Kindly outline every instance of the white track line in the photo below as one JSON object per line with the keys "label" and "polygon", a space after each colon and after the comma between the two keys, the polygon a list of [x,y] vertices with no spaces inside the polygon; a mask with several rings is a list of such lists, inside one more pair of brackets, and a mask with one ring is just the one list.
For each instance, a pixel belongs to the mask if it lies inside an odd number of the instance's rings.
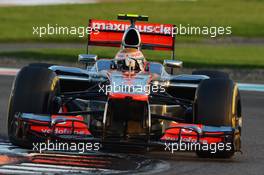
{"label": "white track line", "polygon": [[98,0],[44,0],[46,1],[40,0],[1,0],[0,5],[14,5],[18,6],[23,5],[23,6],[40,5],[51,5],[68,4],[76,4],[93,3],[98,3]]}
{"label": "white track line", "polygon": [[0,68],[0,75],[14,76],[18,73],[19,69],[11,68]]}
{"label": "white track line", "polygon": [[54,167],[42,167],[44,168],[33,166],[32,167],[20,165],[19,164],[17,165],[5,165],[0,168],[0,173],[1,171],[1,169],[23,170],[27,171],[44,172],[52,172],[67,173],[71,173],[82,172],[84,171],[77,170],[73,170],[69,168],[65,169],[62,169]]}
{"label": "white track line", "polygon": [[253,91],[260,92],[264,92],[264,85],[262,84],[253,84],[243,83],[239,83],[238,86],[240,90],[245,91]]}
{"label": "white track line", "polygon": [[31,171],[20,170],[8,169],[0,169],[0,173],[5,174],[41,174],[39,175],[43,174],[43,172],[39,172],[33,171],[35,172]]}
{"label": "white track line", "polygon": [[[30,163],[22,163],[21,166],[28,167],[34,167],[49,168],[63,169],[66,170],[64,169],[73,170],[77,170],[90,171],[97,170],[100,168],[93,168],[77,167],[72,166],[56,165],[46,164]],[[103,169],[99,169],[102,171],[103,171]],[[107,171],[106,169],[105,171]]]}
{"label": "white track line", "polygon": [[0,173],[16,173],[20,174],[22,173],[24,174],[29,172],[34,173],[86,173],[84,174],[88,173],[90,174],[95,171],[99,171],[102,173],[111,173],[113,174],[118,173],[121,171],[114,170],[110,170],[98,168],[94,168],[76,167],[72,166],[54,165],[47,164],[29,163],[22,163],[20,164],[10,165],[6,165],[0,166]]}

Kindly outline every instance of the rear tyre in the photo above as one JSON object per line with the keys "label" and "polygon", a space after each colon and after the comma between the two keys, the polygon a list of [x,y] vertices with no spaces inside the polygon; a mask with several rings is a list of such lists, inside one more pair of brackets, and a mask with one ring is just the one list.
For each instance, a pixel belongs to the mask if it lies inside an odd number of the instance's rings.
{"label": "rear tyre", "polygon": [[205,75],[211,78],[211,79],[220,78],[225,79],[229,79],[229,75],[227,73],[219,71],[203,70],[195,70],[197,71],[193,71],[192,74],[195,75]]}
{"label": "rear tyre", "polygon": [[44,114],[50,114],[57,111],[58,106],[55,106],[53,102],[57,93],[59,89],[59,83],[58,78],[54,72],[46,68],[28,66],[21,69],[13,83],[12,91],[10,95],[8,115],[8,133],[10,142],[16,145],[24,147],[32,147],[32,140],[26,136],[26,138],[22,137],[23,136],[15,133],[17,128],[17,124],[14,119],[16,113],[19,112],[29,113]]}
{"label": "rear tyre", "polygon": [[195,114],[195,123],[210,126],[218,126],[216,127],[224,126],[228,126],[236,129],[237,134],[235,136],[232,140],[228,140],[231,144],[232,149],[228,150],[220,151],[216,151],[216,153],[211,153],[211,151],[203,151],[201,150],[196,152],[199,157],[210,157],[227,158],[231,158],[234,154],[236,149],[240,149],[240,145],[241,125],[239,121],[241,121],[241,102],[239,93],[238,89],[236,85],[232,80],[228,79],[206,79],[201,82],[198,88],[196,93]]}

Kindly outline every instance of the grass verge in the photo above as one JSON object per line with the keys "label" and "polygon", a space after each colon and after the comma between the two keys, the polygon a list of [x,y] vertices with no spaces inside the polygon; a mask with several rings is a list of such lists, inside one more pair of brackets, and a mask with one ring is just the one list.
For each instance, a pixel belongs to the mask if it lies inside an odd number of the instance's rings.
{"label": "grass verge", "polygon": [[[47,26],[47,24],[62,26],[87,26],[88,19],[92,18],[103,19],[116,19],[116,14],[121,13],[135,13],[149,15],[151,22],[180,24],[194,26],[225,26],[232,26],[232,36],[245,37],[264,37],[264,12],[264,2],[260,0],[223,0],[219,1],[207,0],[188,1],[160,0],[151,1],[149,0],[136,0],[138,1],[111,2],[113,3],[107,2],[92,4],[41,6],[13,7],[0,7],[0,42],[20,42],[29,41],[76,42],[85,40],[76,36],[71,37],[62,35],[48,36],[40,38],[36,35],[33,35],[33,26]],[[177,41],[195,41],[204,38],[200,36],[188,36],[179,36]]]}
{"label": "grass verge", "polygon": [[[220,68],[264,68],[264,45],[211,45],[191,44],[186,45],[182,44],[176,47],[176,55],[178,59],[184,61],[184,67],[193,68],[203,68],[201,67]],[[47,60],[48,61],[54,61],[77,62],[77,55],[81,53],[85,53],[85,50],[79,49],[65,49],[31,49],[20,51],[0,52],[0,58],[6,58],[27,59],[39,61]],[[116,48],[106,48],[96,47],[91,49],[91,53],[96,54],[101,58],[113,58],[118,49]],[[166,52],[147,51],[143,51],[147,60],[153,61],[157,61],[161,62],[165,59],[170,59],[170,54]]]}

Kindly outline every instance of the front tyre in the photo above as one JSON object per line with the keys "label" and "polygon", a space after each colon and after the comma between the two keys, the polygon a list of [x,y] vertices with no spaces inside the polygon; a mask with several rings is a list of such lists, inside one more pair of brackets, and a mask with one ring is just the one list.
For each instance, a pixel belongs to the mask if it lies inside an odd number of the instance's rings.
{"label": "front tyre", "polygon": [[32,147],[32,141],[27,134],[26,137],[17,132],[17,122],[15,122],[15,114],[18,112],[26,113],[45,114],[51,114],[58,111],[58,107],[53,103],[57,94],[59,90],[59,79],[53,71],[46,68],[40,67],[27,66],[21,69],[14,81],[10,96],[8,114],[8,134],[10,142],[16,145],[24,147]]}
{"label": "front tyre", "polygon": [[241,140],[240,142],[241,130],[241,102],[240,98],[239,91],[236,84],[232,80],[228,79],[206,79],[200,83],[196,93],[196,100],[194,109],[195,117],[195,123],[210,126],[217,126],[215,127],[226,126],[235,128],[235,136],[231,141],[232,145],[232,149],[228,151],[227,150],[221,151],[217,151],[216,153],[212,153],[209,151],[203,151],[201,150],[196,152],[199,157],[210,157],[227,158],[231,158],[234,154],[236,150],[240,150]]}

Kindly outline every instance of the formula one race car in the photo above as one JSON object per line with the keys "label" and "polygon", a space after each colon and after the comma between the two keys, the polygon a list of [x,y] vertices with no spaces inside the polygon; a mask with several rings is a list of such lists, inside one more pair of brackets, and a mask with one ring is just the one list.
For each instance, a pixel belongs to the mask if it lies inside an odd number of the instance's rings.
{"label": "formula one race car", "polygon": [[[190,75],[178,75],[173,73],[173,69],[182,67],[182,62],[174,59],[174,42],[175,38],[172,34],[175,26],[168,24],[156,24],[137,21],[148,21],[148,17],[140,15],[131,15],[119,14],[118,19],[123,21],[103,20],[89,20],[89,26],[98,31],[91,33],[88,38],[87,54],[79,54],[79,61],[84,64],[84,68],[69,67],[40,63],[31,64],[21,69],[14,81],[9,103],[8,124],[9,139],[13,144],[24,147],[32,147],[32,143],[56,140],[68,142],[99,142],[101,146],[129,146],[147,148],[162,148],[173,143],[197,143],[201,145],[223,144],[220,149],[212,153],[210,150],[198,149],[193,150],[201,157],[218,157],[229,158],[241,149],[241,128],[242,124],[241,109],[241,100],[237,86],[225,72],[203,70],[195,71]],[[164,60],[163,65],[157,62],[148,62],[142,53],[142,49],[172,51],[172,60]],[[90,45],[97,46],[105,46],[120,47],[119,52],[112,58],[97,58],[97,55],[88,54],[88,49]]]}

